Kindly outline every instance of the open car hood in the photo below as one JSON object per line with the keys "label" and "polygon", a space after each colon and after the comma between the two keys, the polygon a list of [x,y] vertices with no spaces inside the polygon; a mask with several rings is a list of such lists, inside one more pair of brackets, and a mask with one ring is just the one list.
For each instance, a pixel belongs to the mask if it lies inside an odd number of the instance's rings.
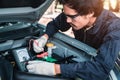
{"label": "open car hood", "polygon": [[14,22],[18,21],[27,22],[34,22],[39,20],[43,14],[48,8],[50,5],[54,0],[9,0],[11,1],[7,0],[0,0],[0,22]]}

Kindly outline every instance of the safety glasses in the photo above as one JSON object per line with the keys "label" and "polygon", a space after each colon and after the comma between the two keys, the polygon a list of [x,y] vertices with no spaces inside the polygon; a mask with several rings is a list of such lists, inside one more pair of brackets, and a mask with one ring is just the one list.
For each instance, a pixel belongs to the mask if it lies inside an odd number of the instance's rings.
{"label": "safety glasses", "polygon": [[66,17],[72,18],[70,19],[74,19],[79,16],[80,16],[80,14],[70,15],[66,15],[65,13]]}
{"label": "safety glasses", "polygon": [[62,11],[65,15],[67,17],[71,18],[73,20],[77,17],[81,15],[79,13],[74,15],[68,15],[64,13],[63,8]]}

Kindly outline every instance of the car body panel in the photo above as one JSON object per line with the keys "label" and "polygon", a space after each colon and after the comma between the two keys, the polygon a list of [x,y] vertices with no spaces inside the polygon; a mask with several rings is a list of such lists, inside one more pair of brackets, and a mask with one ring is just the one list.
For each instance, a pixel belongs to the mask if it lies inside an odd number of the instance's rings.
{"label": "car body panel", "polygon": [[0,8],[0,22],[13,22],[17,21],[28,22],[34,22],[39,20],[44,13],[48,8],[53,1],[54,0],[27,0],[29,1],[21,0],[23,1],[19,0],[12,0],[12,2],[8,0],[1,0],[0,3],[1,1],[0,5],[1,3]]}

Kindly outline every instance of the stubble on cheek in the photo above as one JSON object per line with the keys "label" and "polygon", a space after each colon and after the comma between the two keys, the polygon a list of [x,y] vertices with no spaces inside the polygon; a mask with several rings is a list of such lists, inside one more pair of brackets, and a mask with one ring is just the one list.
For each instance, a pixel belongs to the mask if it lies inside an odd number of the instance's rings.
{"label": "stubble on cheek", "polygon": [[74,30],[78,30],[82,28],[82,27],[79,26],[79,27],[73,24],[70,24],[71,26]]}
{"label": "stubble on cheek", "polygon": [[72,24],[70,24],[73,29],[76,29],[77,28],[76,25],[75,25],[71,23]]}

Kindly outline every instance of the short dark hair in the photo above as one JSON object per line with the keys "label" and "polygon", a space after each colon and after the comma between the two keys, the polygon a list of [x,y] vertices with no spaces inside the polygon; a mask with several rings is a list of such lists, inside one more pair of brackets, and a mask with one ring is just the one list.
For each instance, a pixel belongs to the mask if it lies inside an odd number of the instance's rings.
{"label": "short dark hair", "polygon": [[70,8],[76,10],[76,12],[80,14],[81,15],[86,15],[90,13],[94,12],[94,16],[93,14],[94,17],[98,17],[101,13],[103,9],[103,0],[58,0],[60,3],[61,4],[69,6]]}

